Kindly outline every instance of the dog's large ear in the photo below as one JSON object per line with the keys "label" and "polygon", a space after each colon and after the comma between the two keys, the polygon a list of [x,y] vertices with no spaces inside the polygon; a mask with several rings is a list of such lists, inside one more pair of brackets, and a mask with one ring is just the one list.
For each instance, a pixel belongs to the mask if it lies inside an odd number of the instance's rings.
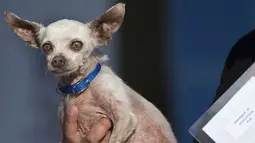
{"label": "dog's large ear", "polygon": [[41,24],[34,22],[26,20],[23,19],[14,14],[9,12],[5,12],[5,20],[6,22],[10,27],[20,38],[26,42],[26,44],[30,46],[31,47],[37,48],[39,47],[38,34],[39,30],[44,27]]}
{"label": "dog's large ear", "polygon": [[89,25],[89,26],[93,33],[92,33],[95,37],[96,35],[97,43],[97,44],[102,45],[106,45],[111,40],[112,36],[113,33],[117,31],[120,27],[122,25],[125,14],[125,4],[121,3],[118,3],[105,12],[102,16],[99,17],[95,20],[90,22]]}

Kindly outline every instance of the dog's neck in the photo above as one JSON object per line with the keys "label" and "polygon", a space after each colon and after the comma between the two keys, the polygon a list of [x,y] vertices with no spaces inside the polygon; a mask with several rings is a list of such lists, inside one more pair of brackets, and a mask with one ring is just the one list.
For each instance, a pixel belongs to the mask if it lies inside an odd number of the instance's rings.
{"label": "dog's neck", "polygon": [[100,55],[97,53],[93,52],[89,58],[87,58],[86,62],[84,62],[83,66],[78,69],[78,71],[67,76],[64,76],[60,77],[60,81],[59,81],[61,85],[70,85],[76,83],[82,79],[88,76],[88,74],[92,72],[94,69],[96,65],[99,61],[100,59]]}

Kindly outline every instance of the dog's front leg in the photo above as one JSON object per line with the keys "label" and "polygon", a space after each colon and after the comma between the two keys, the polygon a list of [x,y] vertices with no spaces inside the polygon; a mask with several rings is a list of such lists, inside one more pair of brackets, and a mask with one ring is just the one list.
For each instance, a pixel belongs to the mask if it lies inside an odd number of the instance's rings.
{"label": "dog's front leg", "polygon": [[104,92],[100,94],[103,96],[99,96],[99,104],[100,102],[102,108],[104,108],[104,109],[110,117],[113,123],[113,128],[109,143],[125,143],[129,137],[133,134],[138,124],[138,121],[136,115],[133,113],[129,103],[128,102],[126,98],[120,98],[120,96],[124,96],[123,94],[121,95],[115,95],[112,92],[107,94],[107,93]]}
{"label": "dog's front leg", "polygon": [[[136,117],[132,112],[121,109],[118,109],[114,112],[118,112],[115,114],[116,118],[114,124],[114,125],[111,137],[109,143],[125,143],[128,139],[134,132],[137,126],[138,122]],[[124,107],[120,107],[118,108],[122,108]]]}

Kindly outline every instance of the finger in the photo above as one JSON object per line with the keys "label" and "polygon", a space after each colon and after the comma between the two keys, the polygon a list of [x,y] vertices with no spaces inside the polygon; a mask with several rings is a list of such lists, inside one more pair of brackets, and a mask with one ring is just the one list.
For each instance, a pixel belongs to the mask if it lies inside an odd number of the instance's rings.
{"label": "finger", "polygon": [[103,139],[106,135],[107,133],[110,129],[112,125],[110,120],[106,118],[103,118],[101,119],[93,125],[93,126],[89,132],[87,136],[87,138],[89,141],[95,143],[93,142],[98,142]]}
{"label": "finger", "polygon": [[78,143],[80,139],[80,137],[78,133],[77,127],[78,113],[78,108],[74,106],[70,106],[67,110],[67,113],[64,115],[66,115],[64,125],[64,132],[65,136],[67,139],[68,140],[73,143]]}

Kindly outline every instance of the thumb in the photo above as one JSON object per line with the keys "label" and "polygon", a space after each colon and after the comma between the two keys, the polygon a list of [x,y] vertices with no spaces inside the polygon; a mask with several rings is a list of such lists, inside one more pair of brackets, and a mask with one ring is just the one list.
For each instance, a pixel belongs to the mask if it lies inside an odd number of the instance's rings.
{"label": "thumb", "polygon": [[71,143],[80,143],[81,139],[81,138],[78,131],[77,127],[78,113],[78,108],[73,105],[71,106],[67,109],[67,113],[65,114],[64,125],[64,133],[66,140],[67,140]]}

